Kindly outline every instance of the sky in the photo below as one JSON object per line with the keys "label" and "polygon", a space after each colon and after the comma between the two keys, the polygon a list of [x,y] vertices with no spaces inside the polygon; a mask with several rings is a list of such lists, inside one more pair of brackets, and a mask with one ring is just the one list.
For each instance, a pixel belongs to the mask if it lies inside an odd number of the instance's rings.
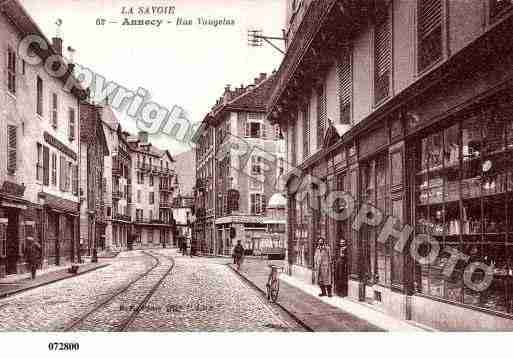
{"label": "sky", "polygon": [[[189,113],[191,122],[200,122],[222,94],[226,85],[231,84],[233,88],[251,83],[262,72],[270,73],[278,67],[284,55],[268,45],[258,48],[247,46],[247,29],[261,29],[268,36],[281,36],[285,21],[285,0],[177,0],[173,1],[109,0],[22,0],[21,2],[48,38],[52,38],[56,33],[56,19],[62,19],[61,33],[64,41],[64,49],[71,45],[75,50],[75,61],[94,70],[109,81],[113,81],[135,92],[140,86],[150,92],[151,100],[171,110],[175,105],[180,106]],[[136,27],[122,26],[124,19],[168,19],[167,15],[122,15],[123,6],[127,9],[133,7],[135,13],[140,7],[175,6],[175,14],[168,17],[176,21],[177,16],[193,20],[193,26],[178,26],[174,24],[165,24],[157,28],[153,26]],[[188,150],[187,146],[164,135],[151,137],[151,142],[175,154]],[[217,19],[234,19],[235,26],[199,26],[197,17]],[[134,120],[120,116],[122,127],[135,135],[138,130]],[[118,24],[97,25],[97,20],[102,18]],[[282,48],[285,44],[277,42]]]}

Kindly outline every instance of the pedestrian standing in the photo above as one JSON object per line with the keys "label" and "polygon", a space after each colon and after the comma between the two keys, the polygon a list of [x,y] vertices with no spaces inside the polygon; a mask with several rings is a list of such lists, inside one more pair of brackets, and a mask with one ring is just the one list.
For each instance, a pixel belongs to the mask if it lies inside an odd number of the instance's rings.
{"label": "pedestrian standing", "polygon": [[332,297],[332,280],[331,259],[331,255],[330,250],[325,241],[324,238],[320,238],[318,244],[315,254],[314,259],[314,269],[318,285],[320,286],[321,292],[318,296],[327,296]]}
{"label": "pedestrian standing", "polygon": [[25,252],[27,262],[31,272],[31,277],[33,281],[36,277],[36,271],[40,264],[41,260],[41,248],[40,244],[35,241],[32,237],[27,237],[27,244]]}
{"label": "pedestrian standing", "polygon": [[238,239],[237,244],[234,248],[233,253],[234,263],[237,267],[238,270],[240,270],[242,264],[244,253],[244,249],[242,245],[240,239],[239,241]]}

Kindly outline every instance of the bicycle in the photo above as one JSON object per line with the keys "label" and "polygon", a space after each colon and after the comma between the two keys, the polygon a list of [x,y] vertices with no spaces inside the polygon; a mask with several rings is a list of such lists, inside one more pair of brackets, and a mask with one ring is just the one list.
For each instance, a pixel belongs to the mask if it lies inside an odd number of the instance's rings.
{"label": "bicycle", "polygon": [[278,272],[279,270],[283,270],[283,268],[275,265],[268,265],[271,269],[266,286],[267,288],[267,299],[274,303],[276,302],[278,297],[279,291],[279,283]]}

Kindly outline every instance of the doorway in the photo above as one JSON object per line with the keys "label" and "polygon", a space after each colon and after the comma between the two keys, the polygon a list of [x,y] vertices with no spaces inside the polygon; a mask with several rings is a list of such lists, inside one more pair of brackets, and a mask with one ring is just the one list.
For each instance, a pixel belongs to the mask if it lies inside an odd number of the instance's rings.
{"label": "doorway", "polygon": [[9,209],[7,214],[8,222],[6,235],[7,239],[7,264],[6,269],[7,275],[17,274],[17,266],[19,259],[19,240],[18,233],[19,229],[18,222],[19,210]]}

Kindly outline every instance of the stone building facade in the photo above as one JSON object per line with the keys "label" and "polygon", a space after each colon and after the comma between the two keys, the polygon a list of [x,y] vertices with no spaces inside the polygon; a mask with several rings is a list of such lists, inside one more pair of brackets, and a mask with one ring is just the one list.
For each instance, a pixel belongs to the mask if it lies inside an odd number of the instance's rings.
{"label": "stone building facade", "polygon": [[284,170],[284,154],[283,142],[278,127],[270,124],[264,117],[267,100],[275,78],[262,73],[252,85],[233,89],[227,87],[223,95],[205,118],[195,137],[197,141],[196,158],[196,176],[198,184],[196,191],[197,204],[196,209],[195,240],[199,249],[205,252],[218,255],[230,255],[235,244],[240,239],[248,253],[258,253],[269,236],[269,228],[272,221],[266,214],[267,204],[272,195],[280,190],[279,179]]}
{"label": "stone building facade", "polygon": [[80,158],[81,162],[80,171],[80,198],[81,202],[80,217],[80,234],[81,254],[89,256],[96,256],[98,250],[104,249],[105,234],[107,223],[106,218],[105,195],[106,191],[104,177],[104,169],[105,157],[110,155],[104,130],[104,126],[102,121],[103,107],[94,105],[83,101],[80,105]]}
{"label": "stone building facade", "polygon": [[79,102],[85,93],[63,91],[64,81],[69,77],[71,66],[64,64],[65,74],[60,77],[55,77],[46,72],[42,64],[33,66],[26,63],[18,54],[18,48],[22,39],[29,34],[40,35],[48,45],[48,51],[33,51],[38,59],[46,60],[50,55],[62,55],[62,39],[56,38],[49,42],[18,1],[12,1],[2,4],[0,15],[0,61],[3,69],[0,73],[0,103],[2,122],[0,134],[0,182],[0,276],[26,272],[24,253],[27,237],[33,237],[42,247],[44,266],[64,263],[75,260],[78,250],[78,233],[79,203],[78,180],[80,129],[78,125],[79,115]]}
{"label": "stone building facade", "polygon": [[[314,249],[319,238],[326,238],[335,255],[333,272],[336,293],[372,304],[375,308],[402,319],[409,319],[445,330],[512,329],[512,260],[510,243],[512,224],[509,214],[511,203],[510,169],[512,86],[511,81],[513,9],[511,2],[493,0],[469,2],[432,0],[330,1],[288,1],[287,53],[278,71],[268,108],[268,118],[281,126],[287,143],[288,239],[289,273],[311,282]],[[430,248],[440,248],[440,254],[427,262],[419,262],[406,251],[396,250],[397,236],[388,236],[386,241],[378,241],[384,221],[371,225],[367,216],[362,225],[354,225],[355,208],[364,204],[378,208],[385,218],[391,215],[398,220],[392,229],[402,231],[407,223],[413,228],[412,239],[424,234],[434,239]],[[464,282],[463,274],[470,262],[480,262],[494,267],[491,285],[478,292]],[[453,249],[462,252],[469,259],[457,261],[452,276],[443,275]],[[347,201],[328,202],[331,193],[348,193]],[[474,281],[482,281],[482,274],[475,274]],[[330,211],[341,216],[327,216]]]}

